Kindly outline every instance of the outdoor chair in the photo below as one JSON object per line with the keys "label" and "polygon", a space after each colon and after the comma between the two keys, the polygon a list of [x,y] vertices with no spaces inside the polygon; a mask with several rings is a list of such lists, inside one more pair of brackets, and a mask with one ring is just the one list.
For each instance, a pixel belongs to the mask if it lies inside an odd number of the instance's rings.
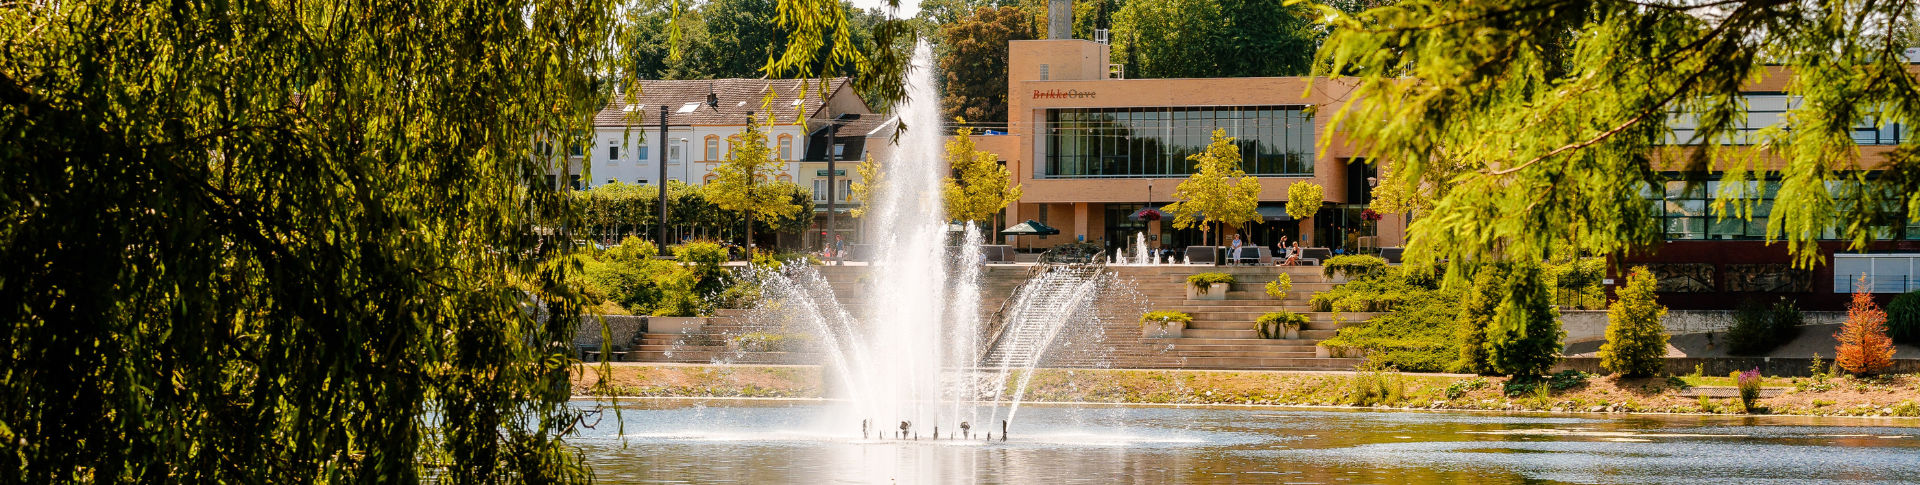
{"label": "outdoor chair", "polygon": [[1301,252],[1300,264],[1308,266],[1318,266],[1323,261],[1331,257],[1332,253],[1330,249],[1322,247],[1312,247],[1310,248],[1303,248]]}
{"label": "outdoor chair", "polygon": [[1404,247],[1388,247],[1384,248],[1380,248],[1380,257],[1385,260],[1390,264],[1397,264],[1401,263],[1401,259],[1404,251]]}
{"label": "outdoor chair", "polygon": [[1187,264],[1205,264],[1210,265],[1215,263],[1215,256],[1217,252],[1217,247],[1213,246],[1190,246],[1186,248],[1186,255],[1185,257]]}

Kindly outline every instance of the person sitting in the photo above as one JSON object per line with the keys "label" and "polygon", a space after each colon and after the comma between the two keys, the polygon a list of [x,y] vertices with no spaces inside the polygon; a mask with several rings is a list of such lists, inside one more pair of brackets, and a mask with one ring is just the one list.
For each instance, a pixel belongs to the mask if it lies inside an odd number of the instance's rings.
{"label": "person sitting", "polygon": [[1230,244],[1227,263],[1230,265],[1238,264],[1241,259],[1241,249],[1243,244],[1238,234],[1236,234]]}
{"label": "person sitting", "polygon": [[1286,249],[1286,265],[1291,266],[1298,265],[1302,251],[1297,242],[1296,242]]}

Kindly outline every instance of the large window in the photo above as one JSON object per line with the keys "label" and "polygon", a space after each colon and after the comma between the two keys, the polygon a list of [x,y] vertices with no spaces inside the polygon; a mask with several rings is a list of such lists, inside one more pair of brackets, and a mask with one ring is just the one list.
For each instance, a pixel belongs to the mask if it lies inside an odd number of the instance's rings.
{"label": "large window", "polygon": [[1237,107],[1147,108],[1088,108],[1047,110],[1045,132],[1045,176],[1068,178],[1185,177],[1196,168],[1187,157],[1204,151],[1215,128],[1226,130],[1228,136],[1235,137],[1243,158],[1243,170],[1252,175],[1311,175],[1314,169],[1314,129],[1312,116],[1298,106],[1241,106]]}
{"label": "large window", "polygon": [[[1670,240],[1705,239],[1761,239],[1765,237],[1767,223],[1779,185],[1778,181],[1747,182],[1752,186],[1745,192],[1756,196],[1753,202],[1751,222],[1730,216],[1724,219],[1716,217],[1711,209],[1715,196],[1722,189],[1722,182],[1712,181],[1690,185],[1683,181],[1668,181],[1659,195],[1647,189],[1642,195],[1650,200],[1652,212]],[[1892,223],[1876,227],[1875,238],[1888,241],[1902,225],[1908,238],[1920,236],[1920,217],[1909,217],[1906,224]],[[1839,221],[1823,229],[1820,239],[1840,239],[1844,237]],[[1829,191],[1837,195],[1847,192],[1838,186],[1846,182],[1831,181]],[[1842,210],[1847,210],[1848,200],[1836,200]],[[1888,207],[1887,214],[1897,214],[1896,207]]]}
{"label": "large window", "polygon": [[1910,254],[1846,254],[1836,253],[1833,259],[1834,274],[1833,289],[1834,293],[1850,293],[1857,289],[1863,289],[1873,293],[1904,293],[1920,288],[1920,281],[1915,281],[1916,269],[1920,269],[1920,255]]}
{"label": "large window", "polygon": [[[1735,131],[1729,139],[1723,140],[1723,144],[1738,145],[1751,145],[1763,141],[1757,133],[1762,129],[1782,123],[1789,111],[1799,107],[1802,101],[1799,97],[1780,94],[1751,94],[1742,96],[1747,103],[1747,114],[1744,122],[1736,122]],[[1897,123],[1882,124],[1869,120],[1853,127],[1852,137],[1855,143],[1861,145],[1897,145],[1903,141],[1906,133],[1903,126]],[[1696,144],[1697,114],[1674,112],[1669,114],[1669,125],[1674,131],[1665,142],[1671,145]]]}
{"label": "large window", "polygon": [[705,147],[703,160],[708,161],[716,161],[721,159],[720,150],[720,138],[714,135],[710,135],[705,138]]}

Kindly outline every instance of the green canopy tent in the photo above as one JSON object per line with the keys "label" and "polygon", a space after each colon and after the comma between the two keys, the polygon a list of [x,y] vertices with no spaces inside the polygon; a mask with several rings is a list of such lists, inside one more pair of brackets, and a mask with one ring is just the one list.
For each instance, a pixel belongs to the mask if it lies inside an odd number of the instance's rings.
{"label": "green canopy tent", "polygon": [[[1002,235],[1032,235],[1039,236],[1060,234],[1059,230],[1038,222],[1030,220],[1020,223],[999,232]],[[1029,250],[1031,247],[1031,241],[1029,241]]]}

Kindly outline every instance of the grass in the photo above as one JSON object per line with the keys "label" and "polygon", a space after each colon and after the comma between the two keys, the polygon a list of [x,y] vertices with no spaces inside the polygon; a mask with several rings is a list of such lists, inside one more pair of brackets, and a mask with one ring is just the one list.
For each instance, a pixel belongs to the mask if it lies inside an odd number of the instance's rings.
{"label": "grass", "polygon": [[[1506,378],[1389,372],[1302,372],[1165,370],[1040,369],[1035,374],[1025,399],[1030,402],[1055,402],[1389,407],[1393,408],[1573,412],[1692,413],[1744,414],[1737,397],[1699,397],[1687,392],[1698,386],[1732,386],[1730,377],[1662,377],[1629,379],[1599,375],[1570,386],[1534,385],[1509,396]],[[604,395],[720,397],[826,397],[834,394],[816,366],[779,366],[617,365]],[[1818,388],[1789,387],[1812,380],[1768,378],[1769,387],[1786,387],[1779,396],[1759,399],[1758,407],[1771,414],[1920,417],[1920,376],[1906,375],[1863,379],[1840,377],[1825,380],[1829,385]],[[575,381],[575,395],[592,395],[596,366],[589,365]]]}

